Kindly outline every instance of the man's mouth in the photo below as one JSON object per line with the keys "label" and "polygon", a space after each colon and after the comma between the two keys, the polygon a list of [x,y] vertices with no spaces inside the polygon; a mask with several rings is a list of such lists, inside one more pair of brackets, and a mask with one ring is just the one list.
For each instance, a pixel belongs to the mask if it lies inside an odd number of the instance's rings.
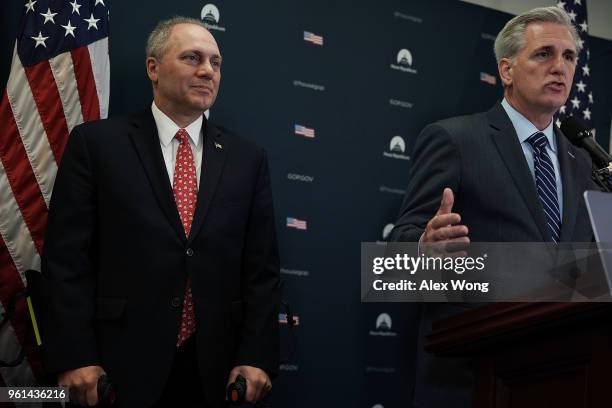
{"label": "man's mouth", "polygon": [[564,82],[557,81],[553,81],[546,84],[546,88],[556,92],[561,92],[565,90],[566,88],[566,86]]}
{"label": "man's mouth", "polygon": [[198,85],[194,85],[191,87],[199,91],[204,92],[213,93],[212,88],[208,87],[209,86]]}

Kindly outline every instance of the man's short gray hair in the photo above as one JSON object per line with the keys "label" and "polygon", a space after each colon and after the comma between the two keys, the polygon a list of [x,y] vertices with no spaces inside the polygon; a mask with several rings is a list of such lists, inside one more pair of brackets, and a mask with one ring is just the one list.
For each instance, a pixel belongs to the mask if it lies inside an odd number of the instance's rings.
{"label": "man's short gray hair", "polygon": [[155,27],[149,35],[146,48],[146,56],[158,59],[162,58],[167,50],[168,42],[173,26],[180,24],[192,24],[200,26],[207,30],[206,26],[199,20],[194,18],[178,16],[176,16],[169,19],[160,21]]}
{"label": "man's short gray hair", "polygon": [[503,58],[509,58],[513,60],[521,49],[524,47],[524,35],[527,27],[530,23],[537,22],[549,22],[559,24],[564,26],[568,29],[572,36],[578,53],[582,48],[579,35],[568,14],[563,9],[556,6],[536,8],[516,16],[509,21],[499,33],[496,38],[494,45],[494,51],[497,64]]}

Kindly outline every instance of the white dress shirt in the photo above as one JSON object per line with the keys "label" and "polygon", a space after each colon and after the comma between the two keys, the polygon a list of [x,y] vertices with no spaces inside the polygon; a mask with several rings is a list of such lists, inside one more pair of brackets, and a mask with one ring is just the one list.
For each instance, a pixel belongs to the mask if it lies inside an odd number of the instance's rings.
{"label": "white dress shirt", "polygon": [[[180,128],[165,114],[157,107],[153,101],[151,108],[156,125],[159,137],[161,149],[171,185],[173,185],[173,179],[175,167],[177,150],[180,144],[179,140],[174,137]],[[201,167],[203,147],[203,138],[202,131],[203,119],[200,115],[196,120],[183,129],[189,134],[189,142],[192,150],[196,172],[198,189],[200,184]]]}
{"label": "white dress shirt", "polygon": [[[527,140],[531,135],[540,131],[527,118],[511,106],[505,98],[500,103],[508,115],[515,129],[520,144],[524,154],[535,184],[535,174],[533,153],[533,149],[531,145]],[[563,214],[563,199],[560,166],[558,158],[558,152],[553,125],[554,119],[550,123],[546,128],[541,131],[546,137],[549,143],[546,147],[546,151],[550,157],[554,168],[559,208],[561,219]]]}

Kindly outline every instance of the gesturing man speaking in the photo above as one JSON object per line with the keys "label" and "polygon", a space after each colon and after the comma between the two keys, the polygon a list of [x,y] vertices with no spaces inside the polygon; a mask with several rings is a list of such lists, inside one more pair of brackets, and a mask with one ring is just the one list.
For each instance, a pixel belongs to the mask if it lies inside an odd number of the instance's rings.
{"label": "gesturing man speaking", "polygon": [[500,77],[504,87],[504,98],[487,112],[447,119],[428,125],[417,139],[409,184],[399,219],[391,235],[391,240],[431,242],[439,241],[476,242],[591,241],[592,232],[581,194],[587,189],[597,189],[591,178],[591,161],[586,152],[571,145],[554,123],[553,118],[570,94],[580,44],[578,35],[566,12],[555,6],[528,11],[510,20],[498,35],[495,42],[495,52]]}
{"label": "gesturing man speaking", "polygon": [[[409,183],[399,218],[389,240],[419,242],[427,246],[463,245],[472,242],[590,242],[593,236],[582,195],[585,190],[598,189],[591,179],[591,160],[586,152],[573,146],[555,125],[553,118],[570,94],[578,53],[581,47],[580,39],[567,13],[558,7],[547,7],[530,10],[511,19],[497,35],[494,49],[499,73],[504,89],[503,100],[497,103],[487,112],[447,119],[428,125],[420,134],[415,145]],[[425,337],[431,330],[432,321],[463,310],[452,305],[441,305],[422,308],[414,406],[419,407],[443,406],[451,400],[454,407],[471,407],[472,368],[469,361],[439,359],[422,352]]]}
{"label": "gesturing man speaking", "polygon": [[240,374],[247,379],[247,401],[258,401],[269,391],[278,363],[279,262],[268,166],[263,149],[210,123],[203,113],[213,105],[219,88],[222,59],[216,41],[199,20],[178,17],[159,23],[148,38],[146,68],[153,87],[154,99],[150,109],[126,118],[96,121],[74,128],[60,166],[51,203],[43,262],[43,272],[47,311],[44,321],[44,362],[48,371],[59,373],[59,383],[70,387],[72,399],[85,406],[97,402],[96,380],[105,371],[116,390],[119,407],[176,406],[223,407],[226,386]]}

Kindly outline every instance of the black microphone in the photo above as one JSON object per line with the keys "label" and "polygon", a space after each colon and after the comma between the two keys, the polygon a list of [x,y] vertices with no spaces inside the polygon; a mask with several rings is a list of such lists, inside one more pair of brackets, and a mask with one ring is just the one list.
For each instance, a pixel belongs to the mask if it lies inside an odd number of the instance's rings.
{"label": "black microphone", "polygon": [[561,130],[570,141],[576,146],[585,149],[590,155],[597,168],[607,168],[612,161],[612,157],[599,145],[593,137],[585,124],[573,116],[569,116],[562,121]]}

